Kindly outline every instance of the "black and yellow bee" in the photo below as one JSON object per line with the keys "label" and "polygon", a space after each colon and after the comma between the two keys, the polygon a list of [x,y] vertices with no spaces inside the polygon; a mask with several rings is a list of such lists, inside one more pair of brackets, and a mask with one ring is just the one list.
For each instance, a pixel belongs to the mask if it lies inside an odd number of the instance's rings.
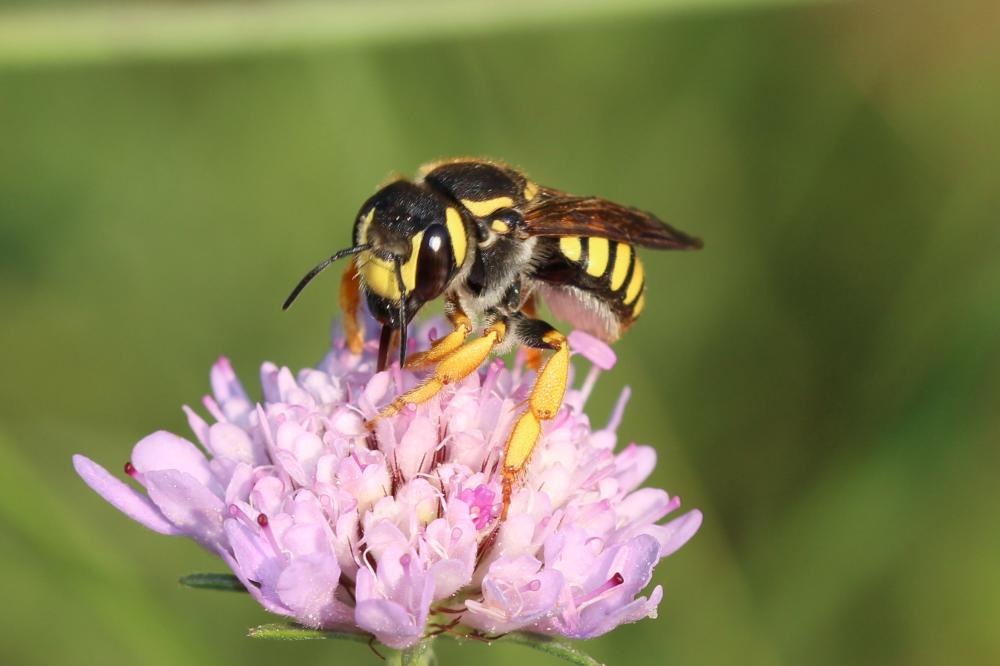
{"label": "black and yellow bee", "polygon": [[[702,242],[667,225],[651,214],[595,197],[581,197],[539,186],[508,166],[485,160],[460,159],[427,164],[416,182],[400,179],[387,184],[362,205],[354,225],[353,245],[323,261],[302,279],[283,305],[287,308],[311,279],[338,258],[356,255],[342,278],[340,297],[350,349],[359,353],[364,342],[357,314],[363,294],[371,314],[382,324],[378,368],[385,369],[394,346],[399,344],[400,364],[410,368],[435,366],[425,381],[384,408],[379,417],[391,416],[408,404],[421,403],[433,397],[443,386],[461,379],[477,369],[491,354],[517,344],[535,350],[554,350],[553,356],[542,366],[525,410],[508,438],[503,463],[503,513],[505,517],[516,478],[528,460],[544,421],[552,418],[560,408],[567,381],[569,349],[565,336],[535,315],[539,297],[561,319],[608,342],[616,340],[638,317],[645,306],[645,273],[636,248],[699,249]],[[433,342],[429,349],[406,358],[406,325],[424,304],[443,296],[453,332]],[[466,337],[479,328],[484,335],[467,342]]]}

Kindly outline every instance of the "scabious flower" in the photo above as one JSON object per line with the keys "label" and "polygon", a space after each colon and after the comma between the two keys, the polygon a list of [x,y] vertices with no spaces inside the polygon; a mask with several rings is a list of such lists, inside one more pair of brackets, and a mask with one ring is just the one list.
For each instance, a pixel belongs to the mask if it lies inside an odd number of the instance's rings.
{"label": "scabious flower", "polygon": [[250,399],[225,357],[211,368],[212,395],[202,400],[211,421],[184,407],[196,443],[168,432],[155,432],[138,442],[124,468],[129,484],[82,455],[73,457],[76,470],[88,485],[127,516],[161,534],[189,536],[220,557],[264,608],[314,628],[368,633],[390,647],[405,649],[444,624],[486,634],[521,631],[578,638],[596,637],[624,623],[655,616],[662,593],[660,585],[641,597],[659,560],[680,548],[698,529],[702,516],[696,509],[662,524],[681,502],[660,489],[638,487],[654,469],[656,454],[652,447],[630,444],[616,454],[616,432],[629,393],[626,388],[607,426],[593,431],[583,408],[598,373],[616,363],[611,348],[583,333],[573,333],[570,346],[592,362],[591,370],[578,389],[570,388],[558,416],[546,424],[504,520],[500,520],[501,477],[498,471],[505,441],[530,391],[535,374],[519,361],[510,369],[499,359],[425,403],[379,421],[371,433],[364,425],[394,396],[418,383],[421,375],[398,369],[375,374],[376,347],[369,343],[361,355],[351,354],[338,339],[319,367],[294,373],[266,362],[261,368],[262,401]]}

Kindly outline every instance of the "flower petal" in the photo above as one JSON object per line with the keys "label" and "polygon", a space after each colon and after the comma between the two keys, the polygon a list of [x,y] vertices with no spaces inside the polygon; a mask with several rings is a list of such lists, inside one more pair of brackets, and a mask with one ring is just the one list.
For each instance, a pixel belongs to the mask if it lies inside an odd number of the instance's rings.
{"label": "flower petal", "polygon": [[88,486],[125,515],[154,531],[167,535],[179,535],[185,533],[170,522],[149,498],[110,474],[106,469],[83,455],[76,454],[72,459],[75,470]]}
{"label": "flower petal", "polygon": [[293,559],[291,564],[280,574],[277,584],[277,590],[280,600],[294,612],[296,617],[301,623],[314,628],[331,628],[348,624],[352,617],[352,610],[343,603],[337,600],[334,595],[338,587],[341,571],[334,557],[328,554],[316,553],[310,555]]}
{"label": "flower petal", "polygon": [[187,534],[214,550],[222,546],[224,536],[222,526],[224,505],[221,499],[209,490],[196,479],[185,472],[172,469],[147,472],[145,478],[150,498],[170,521]]}
{"label": "flower petal", "polygon": [[697,532],[701,525],[703,517],[701,511],[695,509],[663,525],[667,533],[661,543],[660,557],[665,557],[675,552],[680,548]]}
{"label": "flower petal", "polygon": [[146,474],[153,471],[168,470],[177,470],[186,473],[204,486],[217,486],[214,480],[206,457],[194,444],[183,438],[166,431],[158,431],[147,436],[138,442],[133,449],[131,462],[140,473]]}
{"label": "flower petal", "polygon": [[592,335],[580,330],[573,330],[568,337],[569,344],[571,349],[581,354],[597,367],[603,370],[611,370],[617,362],[617,356],[610,346]]}

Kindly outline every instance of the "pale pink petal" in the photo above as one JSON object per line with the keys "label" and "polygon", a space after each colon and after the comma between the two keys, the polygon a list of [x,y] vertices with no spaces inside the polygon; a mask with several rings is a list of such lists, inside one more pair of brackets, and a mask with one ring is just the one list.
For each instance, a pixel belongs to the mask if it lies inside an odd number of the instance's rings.
{"label": "pale pink petal", "polygon": [[165,431],[159,431],[149,435],[138,442],[133,449],[131,462],[140,473],[146,474],[151,471],[170,470],[177,470],[187,474],[204,486],[216,486],[206,457],[194,444],[185,439]]}
{"label": "pale pink petal", "polygon": [[695,509],[663,525],[666,533],[661,546],[660,556],[665,557],[677,551],[698,531],[702,522],[702,512]]}
{"label": "pale pink petal", "polygon": [[170,522],[149,498],[107,472],[103,467],[82,455],[77,454],[72,457],[74,468],[85,483],[107,501],[127,516],[151,530],[167,535],[179,535],[185,532]]}
{"label": "pale pink petal", "polygon": [[568,337],[570,348],[579,353],[596,366],[603,370],[611,370],[617,362],[617,356],[610,346],[592,335],[580,330],[573,330]]}
{"label": "pale pink petal", "polygon": [[283,570],[278,579],[277,590],[280,599],[288,608],[292,610],[299,621],[307,626],[318,628],[332,628],[349,624],[353,614],[351,609],[336,599],[334,595],[339,585],[341,571],[334,557],[328,554],[316,553],[309,555],[295,558],[288,567]]}
{"label": "pale pink petal", "polygon": [[144,473],[149,496],[167,519],[187,534],[214,550],[220,546],[224,537],[222,526],[224,507],[222,500],[209,490],[196,479],[185,472],[169,469]]}

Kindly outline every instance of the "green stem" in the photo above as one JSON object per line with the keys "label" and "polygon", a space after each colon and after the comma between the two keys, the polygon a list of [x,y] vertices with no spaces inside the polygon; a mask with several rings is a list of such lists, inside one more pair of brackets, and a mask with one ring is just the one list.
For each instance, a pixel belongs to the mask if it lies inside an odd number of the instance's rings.
{"label": "green stem", "polygon": [[387,659],[387,662],[393,666],[430,666],[435,663],[435,657],[433,649],[433,638],[427,638],[410,648],[402,651],[393,652]]}

